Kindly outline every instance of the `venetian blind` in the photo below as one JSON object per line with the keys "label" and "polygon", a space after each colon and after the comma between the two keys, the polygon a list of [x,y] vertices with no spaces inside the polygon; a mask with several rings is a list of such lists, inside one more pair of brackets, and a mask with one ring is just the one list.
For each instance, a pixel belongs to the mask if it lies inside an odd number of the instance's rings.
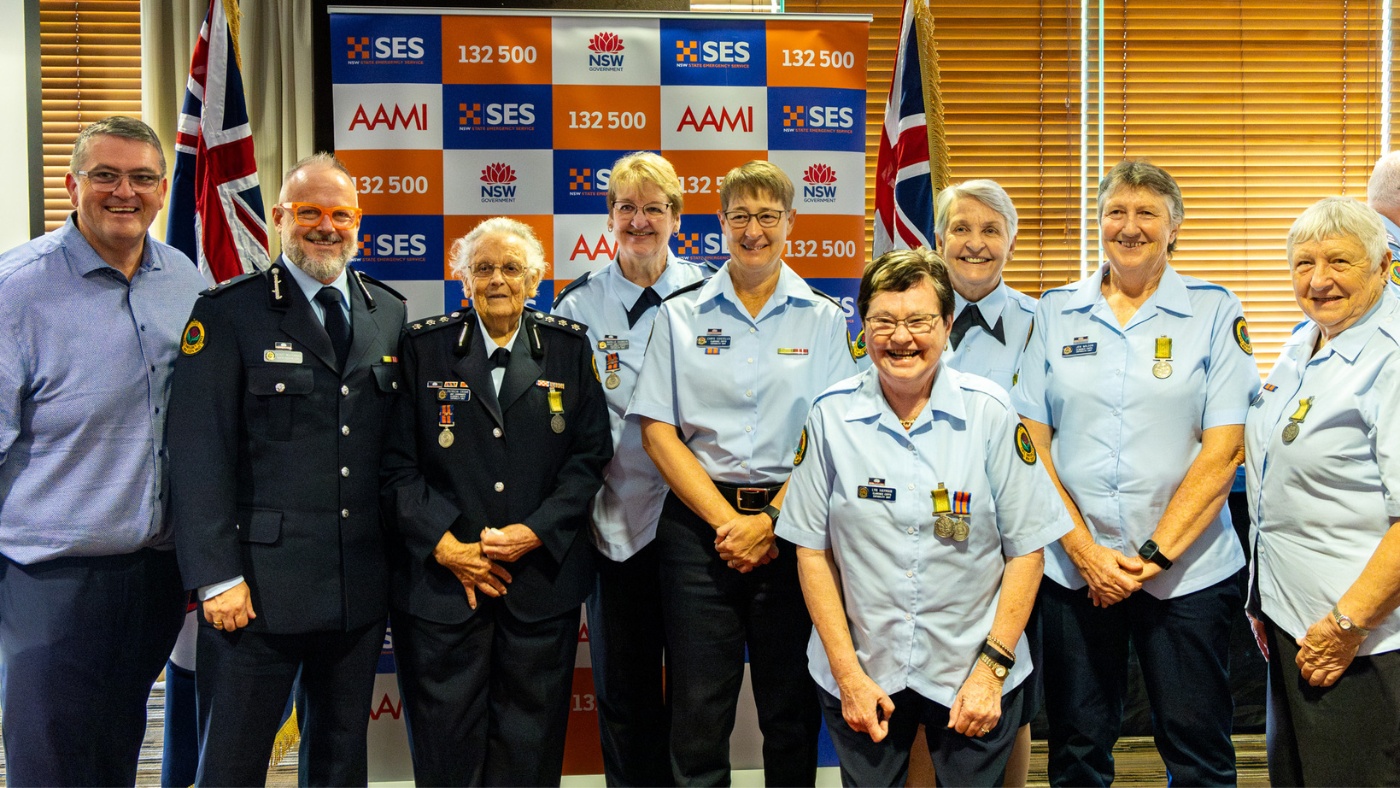
{"label": "venetian blind", "polygon": [[75,136],[84,125],[116,113],[141,118],[140,0],[39,0],[45,228],[50,231],[63,223],[73,208],[64,183]]}

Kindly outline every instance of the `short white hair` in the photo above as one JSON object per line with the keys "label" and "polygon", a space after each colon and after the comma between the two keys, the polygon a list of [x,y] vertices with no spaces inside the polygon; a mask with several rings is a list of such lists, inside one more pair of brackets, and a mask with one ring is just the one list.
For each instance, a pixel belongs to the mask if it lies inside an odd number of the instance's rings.
{"label": "short white hair", "polygon": [[450,253],[450,269],[453,276],[465,283],[470,276],[471,259],[477,244],[487,235],[496,234],[515,237],[523,242],[526,255],[525,265],[527,271],[535,274],[537,279],[542,279],[548,269],[542,245],[530,227],[522,222],[505,217],[493,217],[483,221],[464,236],[453,243]]}
{"label": "short white hair", "polygon": [[1371,263],[1370,270],[1374,271],[1381,263],[1387,253],[1386,232],[1378,214],[1373,210],[1350,197],[1326,197],[1306,209],[1293,224],[1288,235],[1286,248],[1290,269],[1293,263],[1293,251],[1296,244],[1318,241],[1330,238],[1351,238],[1357,240],[1363,247]]}
{"label": "short white hair", "polygon": [[1018,215],[1012,200],[1006,191],[995,180],[985,179],[967,180],[959,185],[947,187],[938,193],[935,204],[935,232],[940,238],[944,237],[950,219],[951,209],[959,198],[970,198],[982,203],[1002,216],[1006,224],[1007,237],[1015,239],[1018,228]]}
{"label": "short white hair", "polygon": [[1376,210],[1392,210],[1400,208],[1400,151],[1393,151],[1380,158],[1376,163],[1368,182],[1367,199],[1369,206]]}

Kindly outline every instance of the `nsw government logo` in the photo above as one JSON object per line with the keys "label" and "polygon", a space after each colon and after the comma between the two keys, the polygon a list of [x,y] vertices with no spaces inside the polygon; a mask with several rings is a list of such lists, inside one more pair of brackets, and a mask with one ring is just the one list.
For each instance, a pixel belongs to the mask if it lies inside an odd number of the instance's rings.
{"label": "nsw government logo", "polygon": [[803,198],[807,203],[820,202],[831,203],[836,201],[836,173],[832,167],[823,163],[817,163],[808,167],[803,174]]}
{"label": "nsw government logo", "polygon": [[516,174],[513,168],[505,163],[497,162],[489,165],[482,171],[480,179],[482,183],[481,192],[481,202],[486,203],[501,203],[514,202],[516,198]]}
{"label": "nsw government logo", "polygon": [[601,32],[594,35],[590,40],[588,46],[590,53],[588,60],[590,72],[617,72],[623,70],[624,50],[623,40],[616,34],[612,32]]}

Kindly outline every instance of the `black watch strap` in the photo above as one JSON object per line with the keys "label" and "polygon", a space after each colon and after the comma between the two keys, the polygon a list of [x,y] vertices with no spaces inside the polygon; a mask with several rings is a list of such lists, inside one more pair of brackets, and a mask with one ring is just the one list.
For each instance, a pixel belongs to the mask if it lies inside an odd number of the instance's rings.
{"label": "black watch strap", "polygon": [[1149,539],[1139,548],[1138,555],[1143,559],[1149,561],[1157,565],[1164,570],[1169,570],[1174,563],[1163,555],[1154,540]]}
{"label": "black watch strap", "polygon": [[772,521],[772,525],[775,527],[780,515],[780,509],[772,504],[766,504],[761,511],[761,512],[768,515]]}
{"label": "black watch strap", "polygon": [[997,664],[1009,670],[1015,663],[1015,658],[1003,653],[998,649],[989,643],[984,643],[981,653]]}

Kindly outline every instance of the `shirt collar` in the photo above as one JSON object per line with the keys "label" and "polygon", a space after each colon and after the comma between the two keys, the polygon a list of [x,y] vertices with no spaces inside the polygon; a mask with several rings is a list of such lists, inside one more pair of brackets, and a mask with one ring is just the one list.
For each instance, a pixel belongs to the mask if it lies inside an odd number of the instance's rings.
{"label": "shirt collar", "polygon": [[[885,398],[879,382],[878,370],[872,366],[861,373],[852,405],[847,411],[845,419],[849,421],[859,421],[877,419],[883,415],[888,415],[892,423],[898,423],[897,418]],[[959,421],[966,421],[966,410],[961,391],[953,379],[957,373],[949,374],[952,369],[940,363],[934,379],[928,404],[916,417],[914,430],[918,429],[919,421],[923,419],[925,412],[940,412]]]}
{"label": "shirt collar", "polygon": [[[1329,352],[1339,355],[1351,364],[1389,316],[1400,310],[1400,301],[1383,291],[1377,303],[1358,321],[1329,341],[1317,355],[1322,358]],[[1320,327],[1310,321],[1294,335],[1306,333],[1310,341],[1300,346],[1309,351],[1315,344]],[[1298,360],[1304,363],[1308,360],[1304,357]]]}
{"label": "shirt collar", "polygon": [[[604,279],[614,299],[623,306],[624,311],[631,309],[641,295],[643,288],[625,277],[622,273],[619,262],[615,259],[596,274]],[[668,247],[667,263],[658,279],[651,287],[663,300],[678,288],[676,266],[684,264]]]}
{"label": "shirt collar", "polygon": [[[79,229],[77,222],[77,212],[73,211],[59,231],[59,242],[66,250],[71,264],[79,276],[84,276],[96,270],[106,269],[117,270],[99,255]],[[147,271],[160,270],[162,266],[154,254],[151,236],[147,233],[143,241],[142,258],[137,271]]]}
{"label": "shirt collar", "polygon": [[[780,262],[779,277],[775,291],[764,308],[764,312],[791,299],[814,302],[818,299],[805,281],[784,262]],[[733,285],[728,269],[731,261],[727,261],[716,274],[710,277],[699,292],[699,303],[722,297],[736,306],[741,304]]]}
{"label": "shirt collar", "polygon": [[[1168,264],[1164,269],[1156,290],[1142,306],[1165,310],[1183,316],[1191,316],[1193,312],[1188,290],[1182,277]],[[1103,278],[1109,269],[1107,263],[1078,284],[1063,308],[1064,312],[1088,310],[1103,300],[1102,289]]]}
{"label": "shirt collar", "polygon": [[523,314],[515,329],[503,345],[497,343],[489,333],[481,318],[479,310],[473,312],[477,322],[479,334],[482,338],[485,351],[488,356],[498,348],[502,347],[508,350],[512,349],[523,325],[524,318]]}
{"label": "shirt collar", "polygon": [[968,301],[954,290],[954,298],[955,303],[954,314],[955,319],[969,305],[973,305],[978,308],[985,322],[990,326],[995,324],[997,319],[1001,317],[1009,297],[1007,293],[1008,288],[1003,279],[994,289],[980,300],[975,302]]}
{"label": "shirt collar", "polygon": [[340,293],[343,300],[342,304],[346,305],[351,304],[348,277],[348,265],[332,283],[325,285],[304,271],[283,255],[278,258],[294,279],[309,302],[314,302],[317,295],[323,287],[328,286],[335,288]]}

